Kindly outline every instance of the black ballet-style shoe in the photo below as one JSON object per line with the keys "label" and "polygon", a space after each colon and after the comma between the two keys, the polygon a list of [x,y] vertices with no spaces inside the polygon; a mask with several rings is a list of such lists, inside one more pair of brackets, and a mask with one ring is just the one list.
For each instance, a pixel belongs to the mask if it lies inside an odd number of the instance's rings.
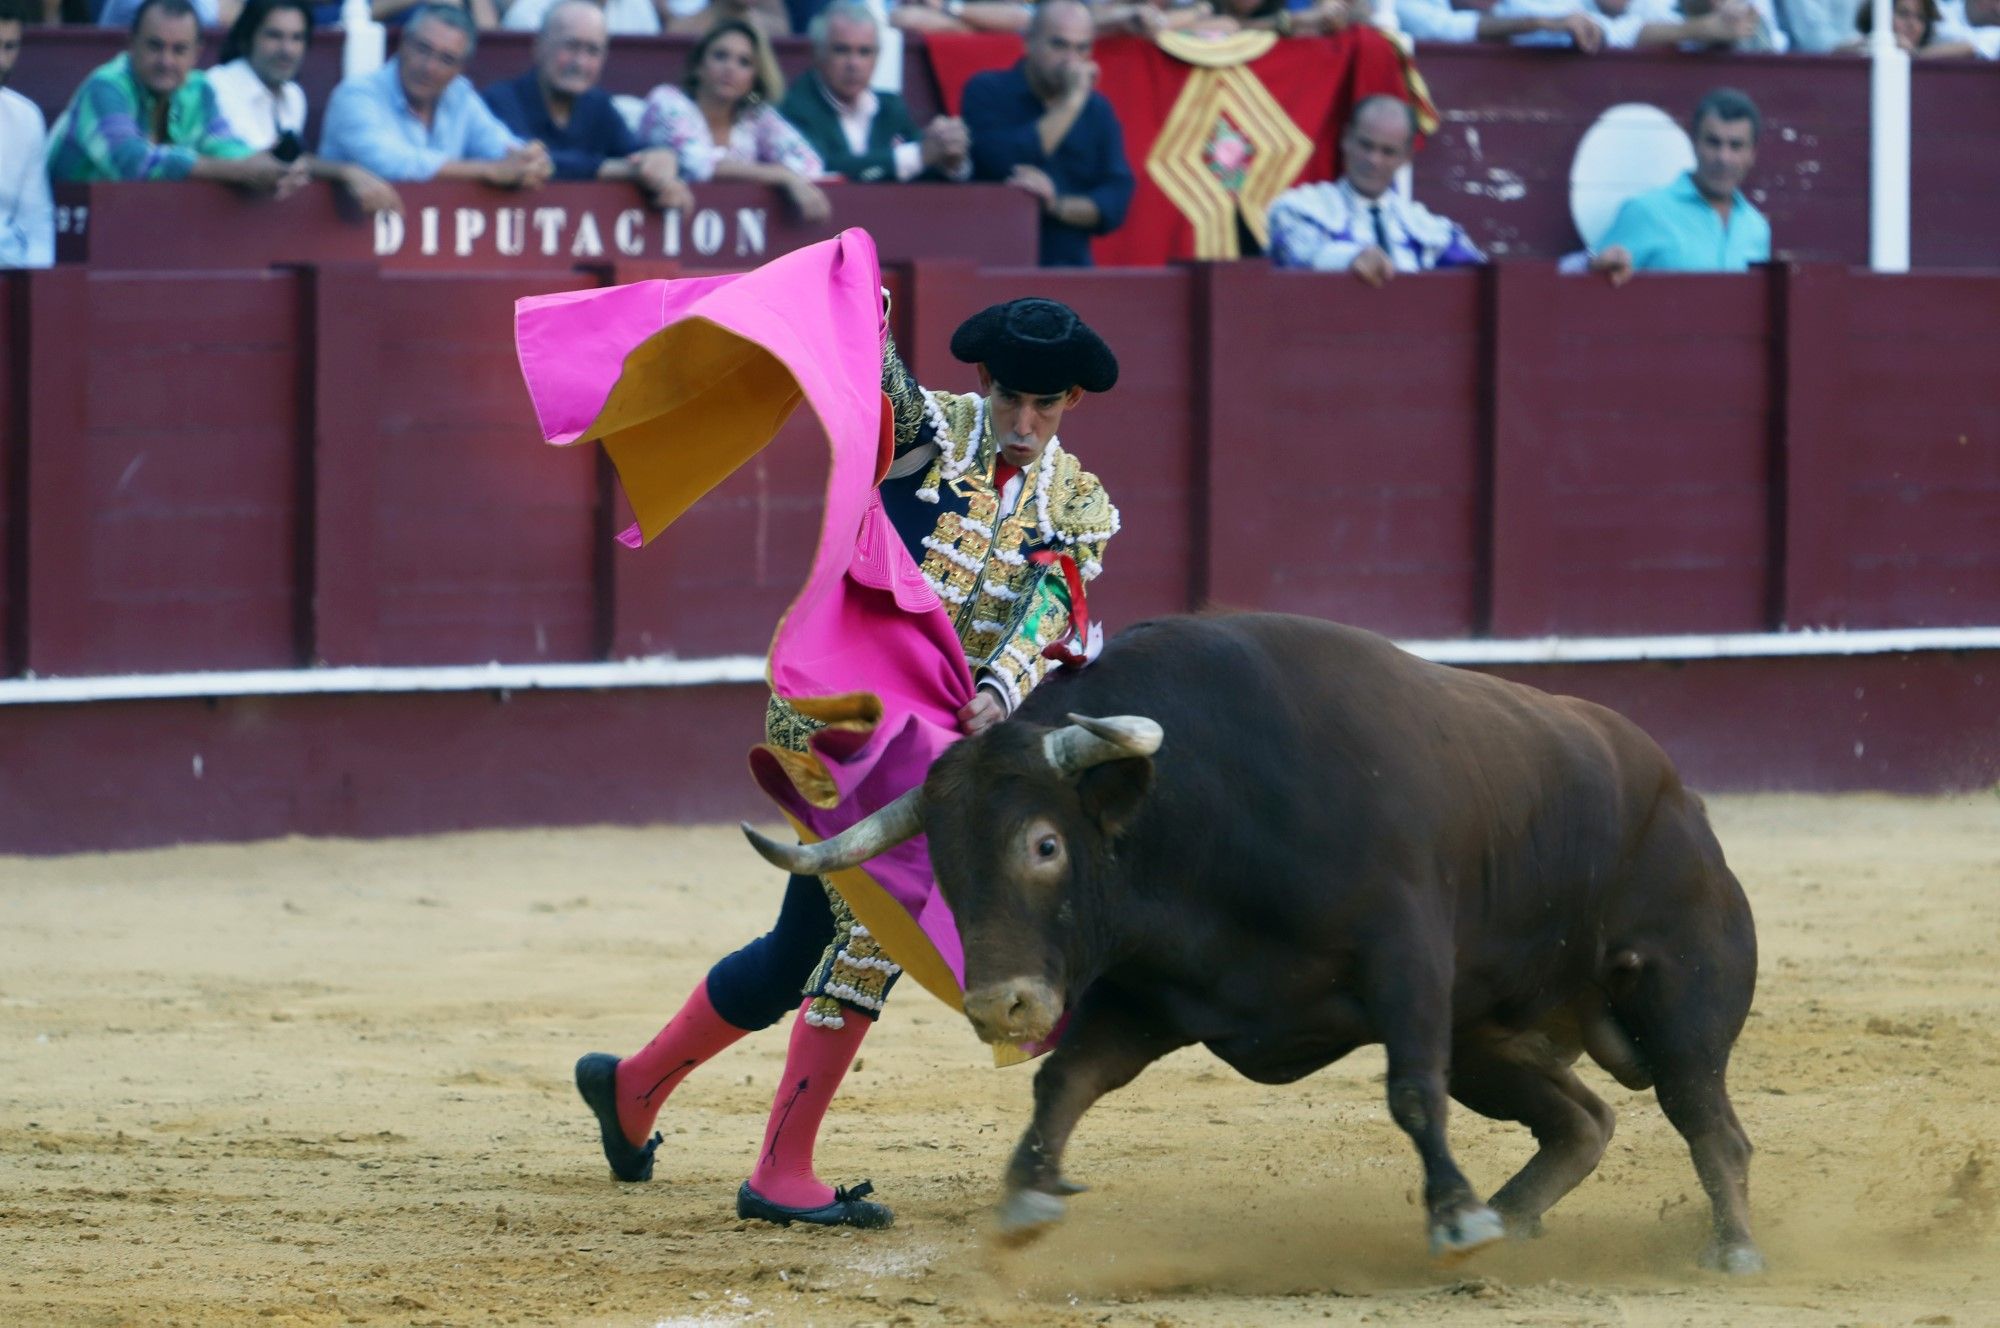
{"label": "black ballet-style shoe", "polygon": [[620,1182],[645,1182],[652,1177],[655,1153],[663,1137],[657,1131],[645,1145],[636,1147],[627,1140],[619,1122],[616,1097],[616,1070],[621,1058],[605,1053],[589,1053],[580,1058],[575,1064],[575,1080],[580,1096],[595,1115],[600,1126],[602,1150],[614,1176]]}
{"label": "black ballet-style shoe", "polygon": [[795,1221],[824,1226],[849,1225],[865,1229],[887,1228],[893,1224],[893,1212],[887,1206],[865,1200],[873,1191],[872,1181],[864,1181],[850,1189],[836,1186],[834,1202],[820,1207],[795,1208],[777,1204],[756,1193],[746,1180],[739,1188],[736,1207],[740,1219],[759,1219],[787,1227]]}

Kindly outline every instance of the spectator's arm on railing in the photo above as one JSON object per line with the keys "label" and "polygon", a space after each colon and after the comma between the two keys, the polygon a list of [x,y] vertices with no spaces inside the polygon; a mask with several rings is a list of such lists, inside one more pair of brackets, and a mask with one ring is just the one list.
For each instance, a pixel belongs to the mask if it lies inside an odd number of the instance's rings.
{"label": "spectator's arm on railing", "polygon": [[1369,246],[1351,238],[1344,227],[1330,228],[1327,223],[1309,216],[1289,199],[1283,197],[1269,209],[1266,219],[1272,260],[1279,267],[1332,272],[1349,270],[1357,256]]}
{"label": "spectator's arm on railing", "polygon": [[451,159],[443,151],[409,143],[400,132],[390,108],[355,85],[346,83],[336,88],[328,104],[322,135],[321,153],[330,160],[356,162],[386,180],[396,182],[422,182],[436,178]]}
{"label": "spectator's arm on railing", "polygon": [[903,0],[888,11],[890,24],[903,30],[923,32],[1024,32],[1033,13],[1030,5],[1009,0]]}

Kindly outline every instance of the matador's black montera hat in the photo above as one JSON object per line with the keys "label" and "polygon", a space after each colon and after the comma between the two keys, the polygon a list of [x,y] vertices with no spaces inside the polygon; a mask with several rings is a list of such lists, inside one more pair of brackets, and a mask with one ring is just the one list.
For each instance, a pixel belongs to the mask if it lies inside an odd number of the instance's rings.
{"label": "matador's black montera hat", "polygon": [[1118,379],[1118,362],[1105,342],[1067,305],[1046,298],[1025,298],[989,307],[965,321],[954,333],[949,348],[959,361],[986,365],[996,380],[1015,391],[1042,394],[1065,392],[1074,385],[1096,394],[1109,390]]}

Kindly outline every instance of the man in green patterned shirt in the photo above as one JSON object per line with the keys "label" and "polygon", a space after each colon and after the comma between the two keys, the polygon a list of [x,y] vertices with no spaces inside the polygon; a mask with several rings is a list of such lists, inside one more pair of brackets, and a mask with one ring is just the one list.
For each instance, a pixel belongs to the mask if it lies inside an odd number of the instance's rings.
{"label": "man in green patterned shirt", "polygon": [[146,0],[135,16],[128,51],[89,74],[52,130],[49,152],[50,175],[59,182],[209,179],[283,197],[301,187],[309,177],[303,163],[282,161],[268,152],[254,152],[230,133],[204,76],[192,68],[201,42],[197,17],[189,0]]}

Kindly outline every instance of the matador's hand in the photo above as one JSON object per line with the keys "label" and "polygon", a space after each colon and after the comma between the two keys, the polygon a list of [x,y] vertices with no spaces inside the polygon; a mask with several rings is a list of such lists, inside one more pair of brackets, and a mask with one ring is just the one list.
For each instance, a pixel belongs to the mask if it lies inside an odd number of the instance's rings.
{"label": "matador's hand", "polygon": [[958,711],[957,718],[961,732],[970,738],[1003,721],[1006,717],[1005,706],[990,688],[982,687],[976,690],[974,698]]}

